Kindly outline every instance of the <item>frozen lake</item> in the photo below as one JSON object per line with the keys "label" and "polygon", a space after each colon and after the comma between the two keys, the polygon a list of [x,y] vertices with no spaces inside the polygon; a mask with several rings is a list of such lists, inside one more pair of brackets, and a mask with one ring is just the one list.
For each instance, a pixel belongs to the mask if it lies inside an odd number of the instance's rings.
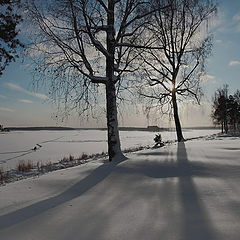
{"label": "frozen lake", "polygon": [[[84,153],[89,154],[107,152],[107,131],[95,130],[51,131],[46,131],[14,131],[7,133],[0,133],[0,168],[7,170],[16,167],[19,161],[23,160],[28,161],[47,163],[48,162],[57,162],[64,157],[68,157],[70,154],[76,157],[80,156]],[[121,144],[122,149],[126,149],[141,146],[147,146],[145,145],[153,146],[154,143],[153,139],[156,133],[155,132],[139,131],[120,131]],[[211,129],[207,130],[184,130],[183,132],[185,139],[189,138],[208,135],[218,133],[219,129]],[[176,139],[176,132],[168,132],[166,131],[161,133],[163,141],[174,140]],[[32,150],[37,144],[42,145],[36,151]]]}

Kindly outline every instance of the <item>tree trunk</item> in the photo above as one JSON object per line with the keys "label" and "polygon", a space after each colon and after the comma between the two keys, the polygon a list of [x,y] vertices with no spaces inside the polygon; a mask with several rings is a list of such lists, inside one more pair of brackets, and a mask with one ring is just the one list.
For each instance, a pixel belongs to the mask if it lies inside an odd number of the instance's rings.
{"label": "tree trunk", "polygon": [[224,128],[226,135],[228,132],[228,125],[226,117],[224,120]]}
{"label": "tree trunk", "polygon": [[119,134],[117,114],[116,93],[115,85],[114,70],[114,62],[115,46],[114,42],[115,42],[114,16],[114,6],[115,4],[113,0],[108,0],[108,7],[107,24],[108,28],[107,33],[107,48],[109,55],[106,59],[106,75],[108,79],[106,86],[106,98],[107,118],[108,140],[108,146],[109,162],[117,158],[122,158],[124,157],[121,151]]}
{"label": "tree trunk", "polygon": [[237,128],[237,108],[233,109],[235,110],[234,113],[234,121],[233,126],[234,124],[233,128],[234,126],[234,132],[236,132]]}
{"label": "tree trunk", "polygon": [[108,139],[108,147],[109,161],[111,161],[117,158],[121,158],[124,157],[121,151],[119,133],[118,124],[117,113],[116,98],[116,94],[115,85],[110,83],[106,85],[106,89],[107,103],[106,101],[107,109],[107,119]]}
{"label": "tree trunk", "polygon": [[226,135],[228,132],[228,123],[227,119],[228,115],[227,108],[227,97],[228,99],[227,93],[224,100],[224,128]]}
{"label": "tree trunk", "polygon": [[176,94],[174,90],[173,89],[172,96],[172,100],[174,115],[175,125],[176,129],[177,137],[178,142],[183,142],[184,140],[184,138],[182,134],[181,124],[179,119],[178,110],[177,102],[176,98]]}

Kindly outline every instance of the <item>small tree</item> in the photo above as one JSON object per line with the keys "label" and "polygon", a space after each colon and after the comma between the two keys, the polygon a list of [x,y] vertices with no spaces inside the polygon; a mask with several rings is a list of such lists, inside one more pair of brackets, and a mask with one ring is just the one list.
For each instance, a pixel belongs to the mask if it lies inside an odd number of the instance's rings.
{"label": "small tree", "polygon": [[219,88],[215,93],[213,100],[213,108],[211,117],[212,117],[214,125],[215,124],[221,124],[222,132],[223,134],[224,130],[226,134],[228,131],[228,85],[224,85],[223,88]]}
{"label": "small tree", "polygon": [[[141,54],[144,59],[143,67],[145,72],[141,77],[147,80],[145,85],[141,84],[139,90],[140,95],[148,100],[147,110],[159,110],[163,113],[169,112],[169,104],[173,111],[178,141],[184,141],[178,111],[178,101],[188,98],[193,98],[199,103],[202,94],[200,82],[204,73],[205,61],[211,51],[212,41],[211,35],[207,34],[206,25],[216,10],[216,5],[208,0],[153,0],[152,7],[158,9],[154,14],[152,20],[148,25],[148,30],[152,39],[153,46],[161,46],[161,49],[147,49]],[[162,4],[166,5],[166,8],[161,8]]]}
{"label": "small tree", "polygon": [[20,0],[1,0],[0,3],[0,76],[2,75],[3,71],[10,62],[15,60],[16,57],[18,57],[16,49],[19,47],[23,47],[23,44],[17,38],[18,32],[16,28],[19,23],[20,23],[22,19],[20,15],[16,13],[16,8],[14,11],[14,8],[18,7],[20,3]]}
{"label": "small tree", "polygon": [[238,115],[238,109],[239,107],[237,101],[236,102],[233,95],[230,95],[228,99],[227,105],[227,109],[229,118],[229,124],[233,126],[234,133],[237,129]]}
{"label": "small tree", "polygon": [[234,93],[233,97],[236,105],[235,109],[237,109],[236,112],[236,116],[235,114],[236,120],[236,127],[239,131],[240,129],[239,130],[240,118],[240,91],[238,90]]}

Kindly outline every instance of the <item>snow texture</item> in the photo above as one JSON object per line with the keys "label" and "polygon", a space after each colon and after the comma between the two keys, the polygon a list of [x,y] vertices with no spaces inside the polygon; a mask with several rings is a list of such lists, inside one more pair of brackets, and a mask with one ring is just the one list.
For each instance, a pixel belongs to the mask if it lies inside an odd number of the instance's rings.
{"label": "snow texture", "polygon": [[157,149],[151,149],[128,154],[128,160],[111,162],[93,161],[81,166],[58,171],[33,179],[27,179],[9,184],[0,188],[0,235],[3,240],[14,239],[33,239],[42,240],[53,239],[116,240],[120,239],[157,240],[239,240],[240,232],[239,224],[240,212],[239,198],[240,194],[240,138],[220,136],[195,139],[184,142],[176,143]]}
{"label": "snow texture", "polygon": [[[29,160],[36,164],[38,162],[45,164],[50,162],[53,163],[59,161],[65,157],[69,157],[70,154],[76,158],[80,157],[83,153],[92,154],[107,152],[107,135],[106,131],[94,130],[86,130],[84,131],[16,131],[0,134],[0,168],[2,168],[6,171],[16,167],[21,160],[29,161]],[[136,147],[150,145],[151,147],[154,143],[153,139],[156,133],[155,132],[139,131],[124,131],[120,132],[121,144],[122,149],[132,148]],[[217,133],[220,130],[188,130],[184,132],[185,138],[189,138],[203,136],[209,134]],[[176,133],[174,132],[161,132],[163,141],[171,141],[176,139]],[[35,146],[37,150],[33,150]],[[41,146],[40,148],[37,144]]]}

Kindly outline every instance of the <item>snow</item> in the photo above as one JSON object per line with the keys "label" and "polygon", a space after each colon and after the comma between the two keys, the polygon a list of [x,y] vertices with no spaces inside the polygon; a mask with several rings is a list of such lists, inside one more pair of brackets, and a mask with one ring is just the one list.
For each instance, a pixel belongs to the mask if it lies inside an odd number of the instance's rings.
{"label": "snow", "polygon": [[[45,164],[50,162],[52,163],[57,162],[65,157],[69,157],[70,154],[76,158],[80,156],[84,153],[91,154],[107,152],[107,135],[106,131],[94,130],[89,130],[79,131],[75,130],[73,131],[16,131],[0,134],[0,168],[3,168],[5,171],[16,167],[21,160],[29,161],[29,160],[36,164],[37,162]],[[153,139],[156,133],[144,131],[121,131],[120,134],[122,150],[125,149],[148,145],[152,146],[154,143]],[[190,138],[210,134],[216,133],[220,130],[216,130],[188,130],[184,131],[185,138]],[[172,132],[161,132],[163,141],[176,140],[176,135],[174,131]],[[36,152],[32,149],[39,143],[42,147],[37,147]]]}
{"label": "snow", "polygon": [[169,144],[161,148],[145,150],[129,154],[127,160],[114,162],[92,161],[74,168],[61,170],[35,178],[27,179],[0,187],[0,233],[1,239],[35,239],[39,240],[54,239],[77,239],[92,240],[97,239],[104,240],[133,239],[144,240],[148,239],[185,240],[238,240],[240,235],[239,221],[240,215],[240,206],[239,202],[240,192],[240,137],[215,136],[190,140],[185,142]]}

